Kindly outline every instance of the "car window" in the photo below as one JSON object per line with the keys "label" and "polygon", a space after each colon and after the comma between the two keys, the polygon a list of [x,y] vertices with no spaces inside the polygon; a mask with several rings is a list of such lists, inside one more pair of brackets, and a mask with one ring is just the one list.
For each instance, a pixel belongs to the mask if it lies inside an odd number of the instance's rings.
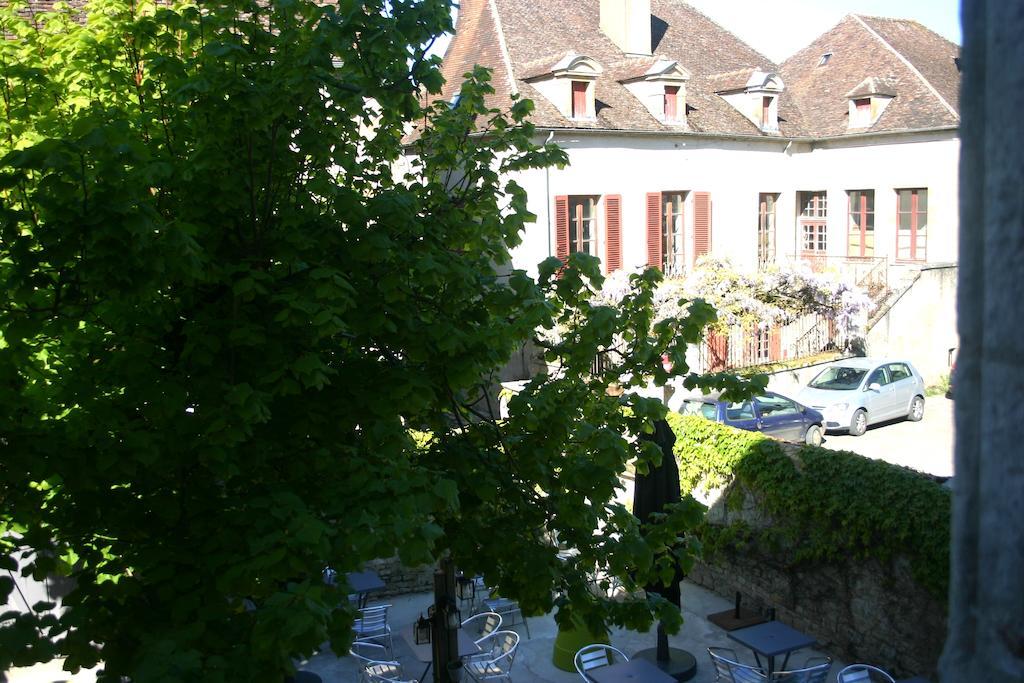
{"label": "car window", "polygon": [[820,373],[807,385],[811,388],[831,390],[853,390],[858,387],[866,374],[866,369],[837,366],[830,366]]}
{"label": "car window", "polygon": [[800,412],[795,402],[789,400],[780,396],[774,395],[769,396],[760,396],[755,399],[760,413],[762,417],[795,414]]}
{"label": "car window", "polygon": [[890,382],[896,382],[911,377],[912,373],[906,364],[902,363],[893,363],[888,365],[890,376]]}
{"label": "car window", "polygon": [[868,386],[875,383],[883,386],[889,383],[889,377],[888,372],[885,366],[882,366],[873,371],[870,376],[867,383]]}
{"label": "car window", "polygon": [[698,415],[711,420],[717,420],[717,410],[715,405],[698,400],[685,400],[682,405],[680,412],[684,415]]}
{"label": "car window", "polygon": [[732,421],[743,420],[750,420],[755,419],[753,408],[749,400],[742,403],[733,403],[727,404],[726,411],[726,415],[727,419]]}

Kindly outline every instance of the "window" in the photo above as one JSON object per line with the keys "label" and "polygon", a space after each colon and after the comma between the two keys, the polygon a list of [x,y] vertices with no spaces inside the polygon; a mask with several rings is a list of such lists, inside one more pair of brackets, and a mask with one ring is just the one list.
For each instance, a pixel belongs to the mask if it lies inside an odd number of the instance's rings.
{"label": "window", "polygon": [[927,217],[928,193],[927,189],[901,189],[896,191],[898,196],[898,215],[896,255],[897,260],[912,261],[924,261],[926,257],[927,235]]}
{"label": "window", "polygon": [[854,99],[850,111],[849,127],[854,128],[870,127],[873,123],[872,114],[871,97]]}
{"label": "window", "polygon": [[726,405],[726,419],[731,421],[746,420],[751,420],[755,419],[753,408],[749,400],[742,403],[731,403]]}
{"label": "window", "polygon": [[827,64],[833,55],[830,51],[826,53],[822,54],[817,65],[819,67],[827,65]]}
{"label": "window", "polygon": [[677,121],[680,119],[678,110],[679,90],[679,86],[670,86],[666,85],[664,89],[664,107],[663,112],[665,121]]}
{"label": "window", "polygon": [[575,119],[580,118],[586,118],[589,116],[588,97],[588,83],[585,81],[571,81],[572,89],[571,117]]}
{"label": "window", "polygon": [[771,342],[769,329],[753,329],[747,339],[748,349],[747,358],[747,362],[754,364],[766,363],[770,362]]}
{"label": "window", "polygon": [[776,204],[779,194],[761,193],[759,197],[759,212],[757,238],[757,248],[758,266],[764,266],[775,262],[775,238]]}
{"label": "window", "polygon": [[868,387],[873,384],[877,384],[884,386],[890,383],[888,372],[885,366],[878,368],[871,373],[866,383]]}
{"label": "window", "polygon": [[762,99],[762,109],[761,124],[762,128],[767,128],[774,127],[770,114],[772,101],[773,97],[764,96]]}
{"label": "window", "polygon": [[855,257],[869,257],[874,255],[874,190],[856,190],[848,192],[849,206],[848,237],[848,256]]}
{"label": "window", "polygon": [[596,221],[596,197],[588,196],[570,196],[569,201],[569,253],[581,252],[597,256]]}
{"label": "window", "polygon": [[798,414],[800,410],[794,402],[777,395],[765,395],[755,398],[758,410],[762,417],[777,415]]}
{"label": "window", "polygon": [[824,191],[818,192],[801,192],[801,208],[800,221],[802,236],[802,248],[805,254],[816,255],[824,255],[827,250],[827,196]]}
{"label": "window", "polygon": [[905,379],[910,378],[912,375],[907,365],[902,363],[892,363],[887,366],[888,368],[891,382],[896,382]]}
{"label": "window", "polygon": [[684,401],[679,412],[684,415],[699,415],[711,420],[717,420],[717,405],[694,399],[689,399]]}
{"label": "window", "polygon": [[684,217],[685,193],[662,193],[662,258],[661,269],[667,275],[681,275],[684,268]]}

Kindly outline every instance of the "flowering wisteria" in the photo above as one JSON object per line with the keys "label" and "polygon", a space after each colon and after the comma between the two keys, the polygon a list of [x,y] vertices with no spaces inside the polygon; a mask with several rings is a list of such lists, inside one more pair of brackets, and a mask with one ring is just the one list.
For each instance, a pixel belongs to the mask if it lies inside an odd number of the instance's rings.
{"label": "flowering wisteria", "polygon": [[[718,327],[767,328],[792,323],[804,315],[817,314],[835,322],[839,343],[845,346],[862,337],[872,301],[860,287],[832,274],[815,273],[804,265],[768,269],[752,273],[738,273],[727,260],[703,257],[686,279],[666,279],[659,286],[654,297],[657,320],[679,316],[684,312],[688,301],[699,298],[708,302],[718,311]],[[594,304],[615,305],[630,291],[629,272],[619,271],[607,277],[602,287],[592,300]]]}

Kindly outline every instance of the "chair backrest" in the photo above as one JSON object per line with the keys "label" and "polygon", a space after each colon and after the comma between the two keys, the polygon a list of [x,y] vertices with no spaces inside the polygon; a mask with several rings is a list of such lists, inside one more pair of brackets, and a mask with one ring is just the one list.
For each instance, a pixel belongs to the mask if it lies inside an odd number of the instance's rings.
{"label": "chair backrest", "polygon": [[870,665],[862,664],[854,664],[846,667],[837,674],[837,683],[895,683],[894,678],[882,669]]}
{"label": "chair backrest", "polygon": [[827,677],[831,667],[831,658],[824,661],[804,668],[778,672],[775,673],[773,683],[825,683]]}
{"label": "chair backrest", "polygon": [[740,663],[734,651],[728,648],[709,647],[708,652],[716,671],[716,680],[726,683],[758,683],[767,681],[767,676],[759,668]]}
{"label": "chair backrest", "polygon": [[615,663],[617,657],[622,661],[629,661],[628,657],[620,650],[612,646],[603,644],[592,644],[583,647],[575,653],[574,662],[577,671],[585,681],[591,681],[586,672]]}
{"label": "chair backrest", "polygon": [[507,659],[510,665],[515,656],[519,640],[519,635],[514,631],[506,630],[504,631],[497,631],[488,636],[478,644],[484,652],[487,652],[492,662],[495,662],[502,659]]}
{"label": "chair backrest", "polygon": [[500,629],[502,624],[502,616],[494,612],[483,612],[467,619],[462,622],[462,627],[467,629],[471,636],[478,642],[492,633]]}
{"label": "chair backrest", "polygon": [[369,631],[384,630],[387,625],[387,617],[389,605],[382,605],[363,608],[359,610],[360,616],[360,627],[362,631]]}
{"label": "chair backrest", "polygon": [[384,646],[373,643],[361,641],[354,641],[350,649],[350,655],[358,660],[361,673],[359,679],[361,681],[392,680],[404,673],[401,664],[397,661],[387,659],[387,652]]}

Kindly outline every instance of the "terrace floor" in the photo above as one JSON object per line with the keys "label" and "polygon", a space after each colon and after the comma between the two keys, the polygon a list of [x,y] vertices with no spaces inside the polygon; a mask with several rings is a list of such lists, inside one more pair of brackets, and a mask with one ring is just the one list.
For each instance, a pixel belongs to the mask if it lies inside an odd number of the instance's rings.
{"label": "terrace floor", "polygon": [[[706,615],[731,609],[731,602],[689,582],[683,582],[682,596],[685,623],[680,633],[670,637],[670,645],[690,652],[697,658],[698,667],[693,683],[713,683],[715,675],[706,651],[709,646],[731,647],[737,651],[741,661],[753,663],[753,656],[728,638],[726,632],[706,620]],[[520,647],[512,671],[512,679],[518,683],[569,683],[581,681],[579,675],[558,670],[552,663],[553,646],[557,630],[553,615],[529,618],[530,638],[521,624],[512,627],[521,635]],[[425,666],[415,659],[411,650],[397,633],[400,628],[413,622],[425,611],[432,598],[428,592],[386,598],[383,602],[390,604],[389,619],[394,631],[394,652],[409,677],[419,677]],[[356,681],[357,668],[353,657],[338,657],[326,650],[302,663],[300,669],[319,674],[325,683]],[[655,632],[643,633],[614,629],[611,634],[611,644],[631,655],[637,651],[655,647],[656,641]],[[791,668],[802,665],[807,657],[828,655],[818,650],[802,650],[793,654],[790,663]],[[836,674],[846,664],[834,660],[828,681],[834,682]]]}

